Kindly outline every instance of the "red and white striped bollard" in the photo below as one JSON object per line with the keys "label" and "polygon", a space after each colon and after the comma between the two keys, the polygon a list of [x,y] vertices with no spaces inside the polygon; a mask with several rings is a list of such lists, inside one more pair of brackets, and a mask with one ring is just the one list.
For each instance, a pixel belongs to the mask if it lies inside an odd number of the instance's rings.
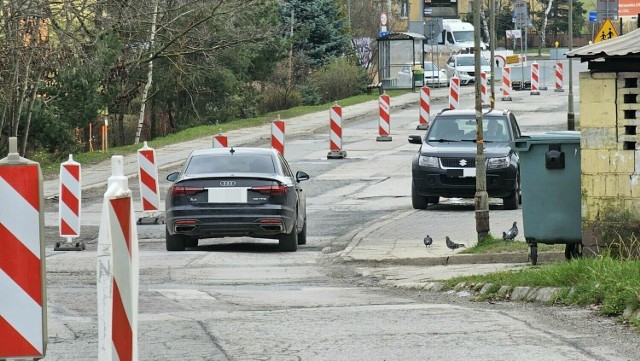
{"label": "red and white striped bollard", "polygon": [[228,140],[227,136],[220,134],[219,134],[213,137],[213,148],[224,148],[228,147]]}
{"label": "red and white striped bollard", "polygon": [[427,85],[420,88],[420,101],[419,120],[419,124],[416,129],[419,130],[424,130],[428,129],[429,125],[430,117],[430,89]]}
{"label": "red and white striped bollard", "polygon": [[488,86],[487,73],[485,72],[481,72],[480,75],[480,81],[481,99],[481,103],[483,107],[489,107],[490,105],[488,93]]}
{"label": "red and white striped bollard", "polygon": [[449,103],[449,109],[458,109],[459,107],[460,84],[460,80],[459,78],[454,76],[450,80]]}
{"label": "red and white striped bollard", "polygon": [[70,250],[79,251],[86,249],[84,242],[73,243],[72,238],[79,237],[80,233],[81,205],[81,165],[73,160],[72,153],[66,162],[61,163],[60,170],[59,203],[59,236],[66,238],[66,243],[56,242],[54,251]]}
{"label": "red and white striped bollard", "polygon": [[137,323],[138,313],[139,266],[138,253],[138,239],[131,193],[128,187],[127,177],[123,173],[123,156],[112,156],[112,175],[108,180],[108,187],[105,193],[98,239],[97,258],[98,341],[98,360],[138,361]]}
{"label": "red and white striped bollard", "polygon": [[506,101],[512,101],[511,95],[512,89],[511,80],[510,78],[511,68],[507,66],[506,66],[502,68],[502,96],[501,100]]}
{"label": "red and white striped bollard", "polygon": [[379,132],[379,135],[376,139],[376,141],[390,141],[393,139],[390,135],[390,97],[386,93],[379,96],[379,124],[378,128]]}
{"label": "red and white striped bollard", "polygon": [[279,115],[277,120],[272,121],[271,130],[271,146],[284,156],[285,134],[285,125],[284,121],[280,120]]}
{"label": "red and white striped bollard", "polygon": [[539,88],[539,65],[537,62],[533,62],[531,66],[531,90],[530,95],[540,95]]}
{"label": "red and white striped bollard", "polygon": [[328,159],[342,159],[346,157],[346,151],[342,150],[342,107],[336,103],[336,104],[330,107],[330,150],[327,156]]}
{"label": "red and white striped bollard", "polygon": [[555,92],[562,92],[564,91],[563,86],[563,65],[560,61],[556,64],[555,75]]}
{"label": "red and white striped bollard", "polygon": [[142,207],[143,212],[148,215],[138,219],[139,225],[144,220],[150,220],[154,223],[158,223],[159,219],[157,215],[153,217],[153,213],[159,212],[160,208],[160,201],[158,175],[158,170],[156,162],[156,154],[154,149],[148,146],[147,142],[145,140],[143,148],[138,150],[138,173],[139,185]]}
{"label": "red and white striped bollard", "polygon": [[39,359],[45,356],[48,338],[46,324],[47,312],[44,241],[44,218],[43,181],[39,163],[20,157],[17,151],[17,138],[9,137],[9,156],[0,160],[0,195],[3,205],[0,209],[0,242],[2,246],[0,257],[0,359],[15,358],[24,359],[28,358]]}

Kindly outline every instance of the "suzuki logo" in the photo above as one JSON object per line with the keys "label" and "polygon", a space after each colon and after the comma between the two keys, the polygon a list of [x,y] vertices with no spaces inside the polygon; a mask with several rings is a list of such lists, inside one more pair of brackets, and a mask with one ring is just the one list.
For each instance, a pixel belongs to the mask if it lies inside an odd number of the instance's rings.
{"label": "suzuki logo", "polygon": [[220,184],[220,186],[224,187],[228,187],[235,186],[236,184],[236,182],[234,181],[221,181]]}
{"label": "suzuki logo", "polygon": [[459,164],[462,168],[463,167],[467,165],[467,161],[465,159],[461,159],[459,162]]}

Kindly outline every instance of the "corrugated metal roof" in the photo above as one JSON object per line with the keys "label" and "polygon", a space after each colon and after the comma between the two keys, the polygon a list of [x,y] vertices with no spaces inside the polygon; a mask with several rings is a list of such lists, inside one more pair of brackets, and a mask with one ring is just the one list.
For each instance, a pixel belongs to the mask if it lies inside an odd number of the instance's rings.
{"label": "corrugated metal roof", "polygon": [[589,45],[567,52],[567,57],[591,58],[624,56],[640,54],[640,29],[637,29],[621,36]]}
{"label": "corrugated metal roof", "polygon": [[391,32],[384,36],[378,38],[377,40],[409,40],[416,39],[421,40],[425,39],[425,36],[421,34],[412,32]]}

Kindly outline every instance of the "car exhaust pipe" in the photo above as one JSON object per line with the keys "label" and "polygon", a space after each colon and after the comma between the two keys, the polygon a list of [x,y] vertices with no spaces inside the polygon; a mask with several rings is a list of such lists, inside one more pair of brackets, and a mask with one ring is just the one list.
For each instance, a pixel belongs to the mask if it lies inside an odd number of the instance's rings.
{"label": "car exhaust pipe", "polygon": [[261,224],[260,227],[263,230],[273,232],[282,232],[283,230],[283,225],[281,224]]}
{"label": "car exhaust pipe", "polygon": [[190,232],[195,231],[196,227],[196,225],[176,225],[175,228],[175,232],[179,233],[186,232]]}

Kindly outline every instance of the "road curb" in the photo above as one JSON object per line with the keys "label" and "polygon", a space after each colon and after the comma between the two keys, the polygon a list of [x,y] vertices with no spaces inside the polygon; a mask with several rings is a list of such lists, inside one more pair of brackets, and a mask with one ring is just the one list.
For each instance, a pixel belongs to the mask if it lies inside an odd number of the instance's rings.
{"label": "road curb", "polygon": [[[401,258],[355,258],[349,255],[350,250],[357,246],[361,238],[353,241],[342,253],[340,257],[343,261],[353,263],[360,263],[400,265],[428,266],[447,265],[478,264],[511,263],[526,263],[530,262],[528,254],[522,253],[498,253],[476,254],[457,254],[449,256],[423,257]],[[563,252],[544,252],[538,254],[538,263],[564,261],[565,257]]]}

